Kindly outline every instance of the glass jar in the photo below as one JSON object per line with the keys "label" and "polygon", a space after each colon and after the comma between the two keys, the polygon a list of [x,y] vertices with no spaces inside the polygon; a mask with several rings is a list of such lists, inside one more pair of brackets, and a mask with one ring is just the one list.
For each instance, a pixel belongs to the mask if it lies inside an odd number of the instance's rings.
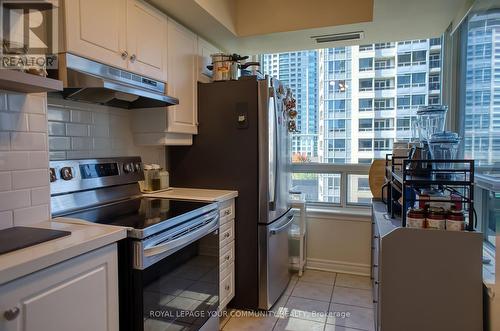
{"label": "glass jar", "polygon": [[410,208],[407,212],[406,223],[406,227],[411,228],[425,228],[426,220],[425,213],[424,209],[416,208]]}
{"label": "glass jar", "polygon": [[435,133],[444,131],[445,127],[446,116],[448,109],[448,107],[444,105],[435,105],[431,106],[420,107],[417,111],[417,129],[420,141],[423,142],[430,140],[431,136]]}
{"label": "glass jar", "polygon": [[445,230],[446,226],[446,213],[444,209],[439,207],[429,207],[428,210],[426,220],[426,227],[430,229],[443,230]]}
{"label": "glass jar", "polygon": [[151,191],[157,191],[161,189],[161,184],[160,171],[161,169],[159,165],[153,164],[152,167],[153,167],[152,171],[151,180]]}
{"label": "glass jar", "polygon": [[447,214],[446,223],[446,230],[451,231],[463,231],[465,227],[465,218],[464,214],[462,210],[452,210]]}

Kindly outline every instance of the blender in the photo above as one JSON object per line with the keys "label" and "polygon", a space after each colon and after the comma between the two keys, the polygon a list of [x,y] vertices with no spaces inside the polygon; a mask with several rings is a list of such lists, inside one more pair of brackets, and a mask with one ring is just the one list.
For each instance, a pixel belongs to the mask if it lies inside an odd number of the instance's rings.
{"label": "blender", "polygon": [[[461,139],[456,132],[444,131],[442,132],[432,134],[430,139],[428,143],[429,148],[432,159],[437,160],[452,160],[456,159]],[[434,169],[442,171],[435,173],[435,179],[439,179],[454,180],[455,178],[454,174],[450,172],[445,172],[448,170],[452,170],[454,165],[450,162],[441,162],[439,163],[434,163]]]}
{"label": "blender", "polygon": [[[413,148],[410,154],[410,159],[415,160],[427,160],[432,157],[429,153],[429,142],[433,134],[444,131],[447,111],[448,111],[448,107],[444,105],[433,105],[431,106],[426,106],[418,108],[417,115],[416,130],[418,134],[420,145]],[[426,177],[429,177],[430,171],[429,166],[426,162],[418,163],[415,162],[410,164],[411,169],[415,175]]]}

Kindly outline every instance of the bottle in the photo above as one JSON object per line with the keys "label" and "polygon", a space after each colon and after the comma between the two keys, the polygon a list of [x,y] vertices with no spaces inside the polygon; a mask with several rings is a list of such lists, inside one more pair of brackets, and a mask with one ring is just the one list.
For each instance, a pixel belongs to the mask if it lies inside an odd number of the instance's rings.
{"label": "bottle", "polygon": [[151,184],[151,191],[157,191],[161,189],[160,170],[161,169],[159,165],[157,164],[152,164]]}
{"label": "bottle", "polygon": [[161,189],[167,189],[169,186],[169,175],[168,171],[162,170],[161,169],[159,173],[160,181],[160,185]]}
{"label": "bottle", "polygon": [[151,184],[152,186],[152,177],[153,169],[152,165],[146,164],[145,163],[143,168],[144,170],[144,178],[143,191],[151,191],[152,189]]}

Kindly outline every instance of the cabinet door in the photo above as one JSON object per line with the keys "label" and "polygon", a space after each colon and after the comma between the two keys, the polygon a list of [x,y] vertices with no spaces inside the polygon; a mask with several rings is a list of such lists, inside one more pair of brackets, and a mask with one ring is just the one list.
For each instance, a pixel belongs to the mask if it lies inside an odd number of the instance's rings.
{"label": "cabinet door", "polygon": [[207,69],[207,65],[211,65],[211,55],[222,52],[217,48],[202,38],[198,37],[198,81],[205,83],[209,83],[212,76],[212,71]]}
{"label": "cabinet door", "polygon": [[179,99],[179,104],[168,108],[168,116],[167,131],[175,133],[184,133],[197,134],[197,36],[193,33],[169,18],[168,23],[168,66],[169,70],[168,79],[168,86],[169,94]]}
{"label": "cabinet door", "polygon": [[51,267],[14,281],[0,287],[0,330],[7,331],[69,330],[74,331],[118,331],[118,311],[117,262],[116,243]]}
{"label": "cabinet door", "polygon": [[121,55],[126,51],[126,0],[109,0],[105,1],[97,0],[65,0],[65,10],[66,38],[66,51],[72,53],[117,67],[126,69],[127,65],[127,59]]}
{"label": "cabinet door", "polygon": [[127,11],[127,47],[129,55],[129,70],[148,77],[159,80],[166,81],[167,67],[167,18],[153,8],[142,2],[134,0],[128,0]]}

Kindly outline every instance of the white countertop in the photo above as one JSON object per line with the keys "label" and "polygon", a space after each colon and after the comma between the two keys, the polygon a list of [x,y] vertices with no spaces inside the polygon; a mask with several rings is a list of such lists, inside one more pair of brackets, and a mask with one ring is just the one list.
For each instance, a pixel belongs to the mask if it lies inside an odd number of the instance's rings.
{"label": "white countertop", "polygon": [[0,255],[0,285],[10,281],[66,260],[118,241],[127,236],[127,227],[121,227],[97,224],[66,218],[58,218],[57,221],[47,221],[29,226],[34,227],[70,231],[71,235],[52,240],[22,249]]}
{"label": "white countertop", "polygon": [[207,201],[212,202],[221,202],[238,197],[238,191],[224,190],[201,189],[187,188],[177,188],[173,187],[172,189],[166,191],[155,193],[145,193],[144,195],[148,197],[165,198],[187,200]]}

